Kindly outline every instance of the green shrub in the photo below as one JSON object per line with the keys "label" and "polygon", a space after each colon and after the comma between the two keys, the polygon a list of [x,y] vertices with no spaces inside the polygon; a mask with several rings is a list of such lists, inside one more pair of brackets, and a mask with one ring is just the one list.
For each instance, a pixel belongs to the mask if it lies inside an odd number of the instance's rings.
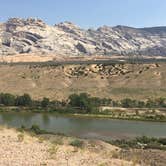
{"label": "green shrub", "polygon": [[113,144],[122,148],[134,148],[141,149],[139,148],[152,149],[157,149],[166,150],[166,139],[164,138],[151,138],[144,136],[142,137],[138,137],[132,140],[116,140],[110,141],[107,143]]}
{"label": "green shrub", "polygon": [[166,138],[160,138],[158,141],[159,143],[166,146]]}
{"label": "green shrub", "polygon": [[76,139],[72,141],[71,140],[70,145],[71,145],[75,147],[77,147],[82,148],[84,143],[83,141]]}
{"label": "green shrub", "polygon": [[36,134],[41,134],[42,132],[42,131],[38,125],[31,125],[33,126],[29,129]]}

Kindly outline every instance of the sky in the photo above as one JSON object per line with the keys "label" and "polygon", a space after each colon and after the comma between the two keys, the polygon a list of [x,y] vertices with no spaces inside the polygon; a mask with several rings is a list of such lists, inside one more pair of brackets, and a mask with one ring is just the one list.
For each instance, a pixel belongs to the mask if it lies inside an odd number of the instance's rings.
{"label": "sky", "polygon": [[19,17],[24,18],[33,17],[41,19],[48,24],[53,25],[65,21],[69,21],[74,23],[84,28],[96,28],[105,25],[111,26],[122,25],[137,27],[166,26],[166,0],[0,0],[0,22],[3,22],[12,17]]}

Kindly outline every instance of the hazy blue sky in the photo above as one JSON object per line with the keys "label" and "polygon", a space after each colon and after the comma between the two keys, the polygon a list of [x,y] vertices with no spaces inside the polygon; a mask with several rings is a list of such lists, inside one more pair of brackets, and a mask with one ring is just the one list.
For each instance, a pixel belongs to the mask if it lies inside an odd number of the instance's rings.
{"label": "hazy blue sky", "polygon": [[83,27],[98,27],[104,25],[108,25],[112,26],[119,25],[125,25],[138,27],[153,26],[166,26],[166,0],[0,0],[0,22],[6,21],[10,17],[37,17],[42,19],[49,24],[54,24],[60,22],[66,21],[70,21],[75,23]]}

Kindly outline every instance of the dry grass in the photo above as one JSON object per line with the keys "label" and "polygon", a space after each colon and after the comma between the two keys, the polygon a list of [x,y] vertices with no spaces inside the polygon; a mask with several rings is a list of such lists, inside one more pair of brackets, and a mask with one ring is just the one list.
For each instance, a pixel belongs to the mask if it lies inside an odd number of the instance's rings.
{"label": "dry grass", "polygon": [[[66,99],[69,95],[73,93],[77,93],[86,92],[94,96],[111,98],[115,99],[130,98],[142,99],[146,99],[150,97],[166,97],[166,64],[162,64],[158,67],[152,64],[135,66],[135,68],[132,72],[131,65],[124,65],[106,66],[101,69],[95,65],[65,65],[64,67],[60,66],[47,66],[43,67],[29,66],[24,65],[20,66],[14,66],[0,65],[0,92],[7,92],[12,93],[18,95],[25,93],[29,93],[32,97],[36,99],[40,99],[44,97],[48,97],[51,99],[60,99],[58,100]],[[140,69],[143,73],[138,73]],[[161,73],[157,75],[156,73]],[[18,89],[15,85],[17,85]]]}
{"label": "dry grass", "polygon": [[51,145],[49,149],[48,150],[49,153],[51,158],[53,159],[55,157],[58,150],[58,146],[54,145]]}
{"label": "dry grass", "polygon": [[24,134],[22,133],[18,134],[17,137],[19,142],[23,142],[24,140]]}
{"label": "dry grass", "polygon": [[33,165],[37,165],[60,166],[66,166],[67,164],[72,166],[76,166],[80,165],[85,166],[94,166],[99,165],[112,166],[116,165],[119,166],[123,163],[124,166],[132,166],[133,163],[124,160],[116,159],[111,156],[111,152],[112,152],[117,148],[101,141],[93,141],[93,145],[91,145],[91,141],[86,140],[82,140],[84,143],[84,148],[82,149],[69,145],[69,144],[73,138],[63,137],[63,145],[59,143],[59,140],[53,143],[51,140],[57,140],[57,136],[48,136],[49,139],[44,138],[40,137],[32,137],[27,133],[21,133],[13,129],[3,128],[0,133],[0,165],[7,166],[5,165],[11,166],[22,165],[26,166]]}

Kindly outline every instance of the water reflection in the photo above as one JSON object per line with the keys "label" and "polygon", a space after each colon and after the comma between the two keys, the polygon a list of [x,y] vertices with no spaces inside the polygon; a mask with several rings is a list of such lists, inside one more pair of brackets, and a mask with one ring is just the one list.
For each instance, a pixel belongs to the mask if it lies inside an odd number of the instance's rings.
{"label": "water reflection", "polygon": [[10,116],[10,114],[1,114],[1,119],[3,123],[7,123],[12,121],[14,118],[13,116]]}
{"label": "water reflection", "polygon": [[50,122],[50,119],[48,114],[42,114],[42,120],[44,124],[44,125],[49,126]]}

